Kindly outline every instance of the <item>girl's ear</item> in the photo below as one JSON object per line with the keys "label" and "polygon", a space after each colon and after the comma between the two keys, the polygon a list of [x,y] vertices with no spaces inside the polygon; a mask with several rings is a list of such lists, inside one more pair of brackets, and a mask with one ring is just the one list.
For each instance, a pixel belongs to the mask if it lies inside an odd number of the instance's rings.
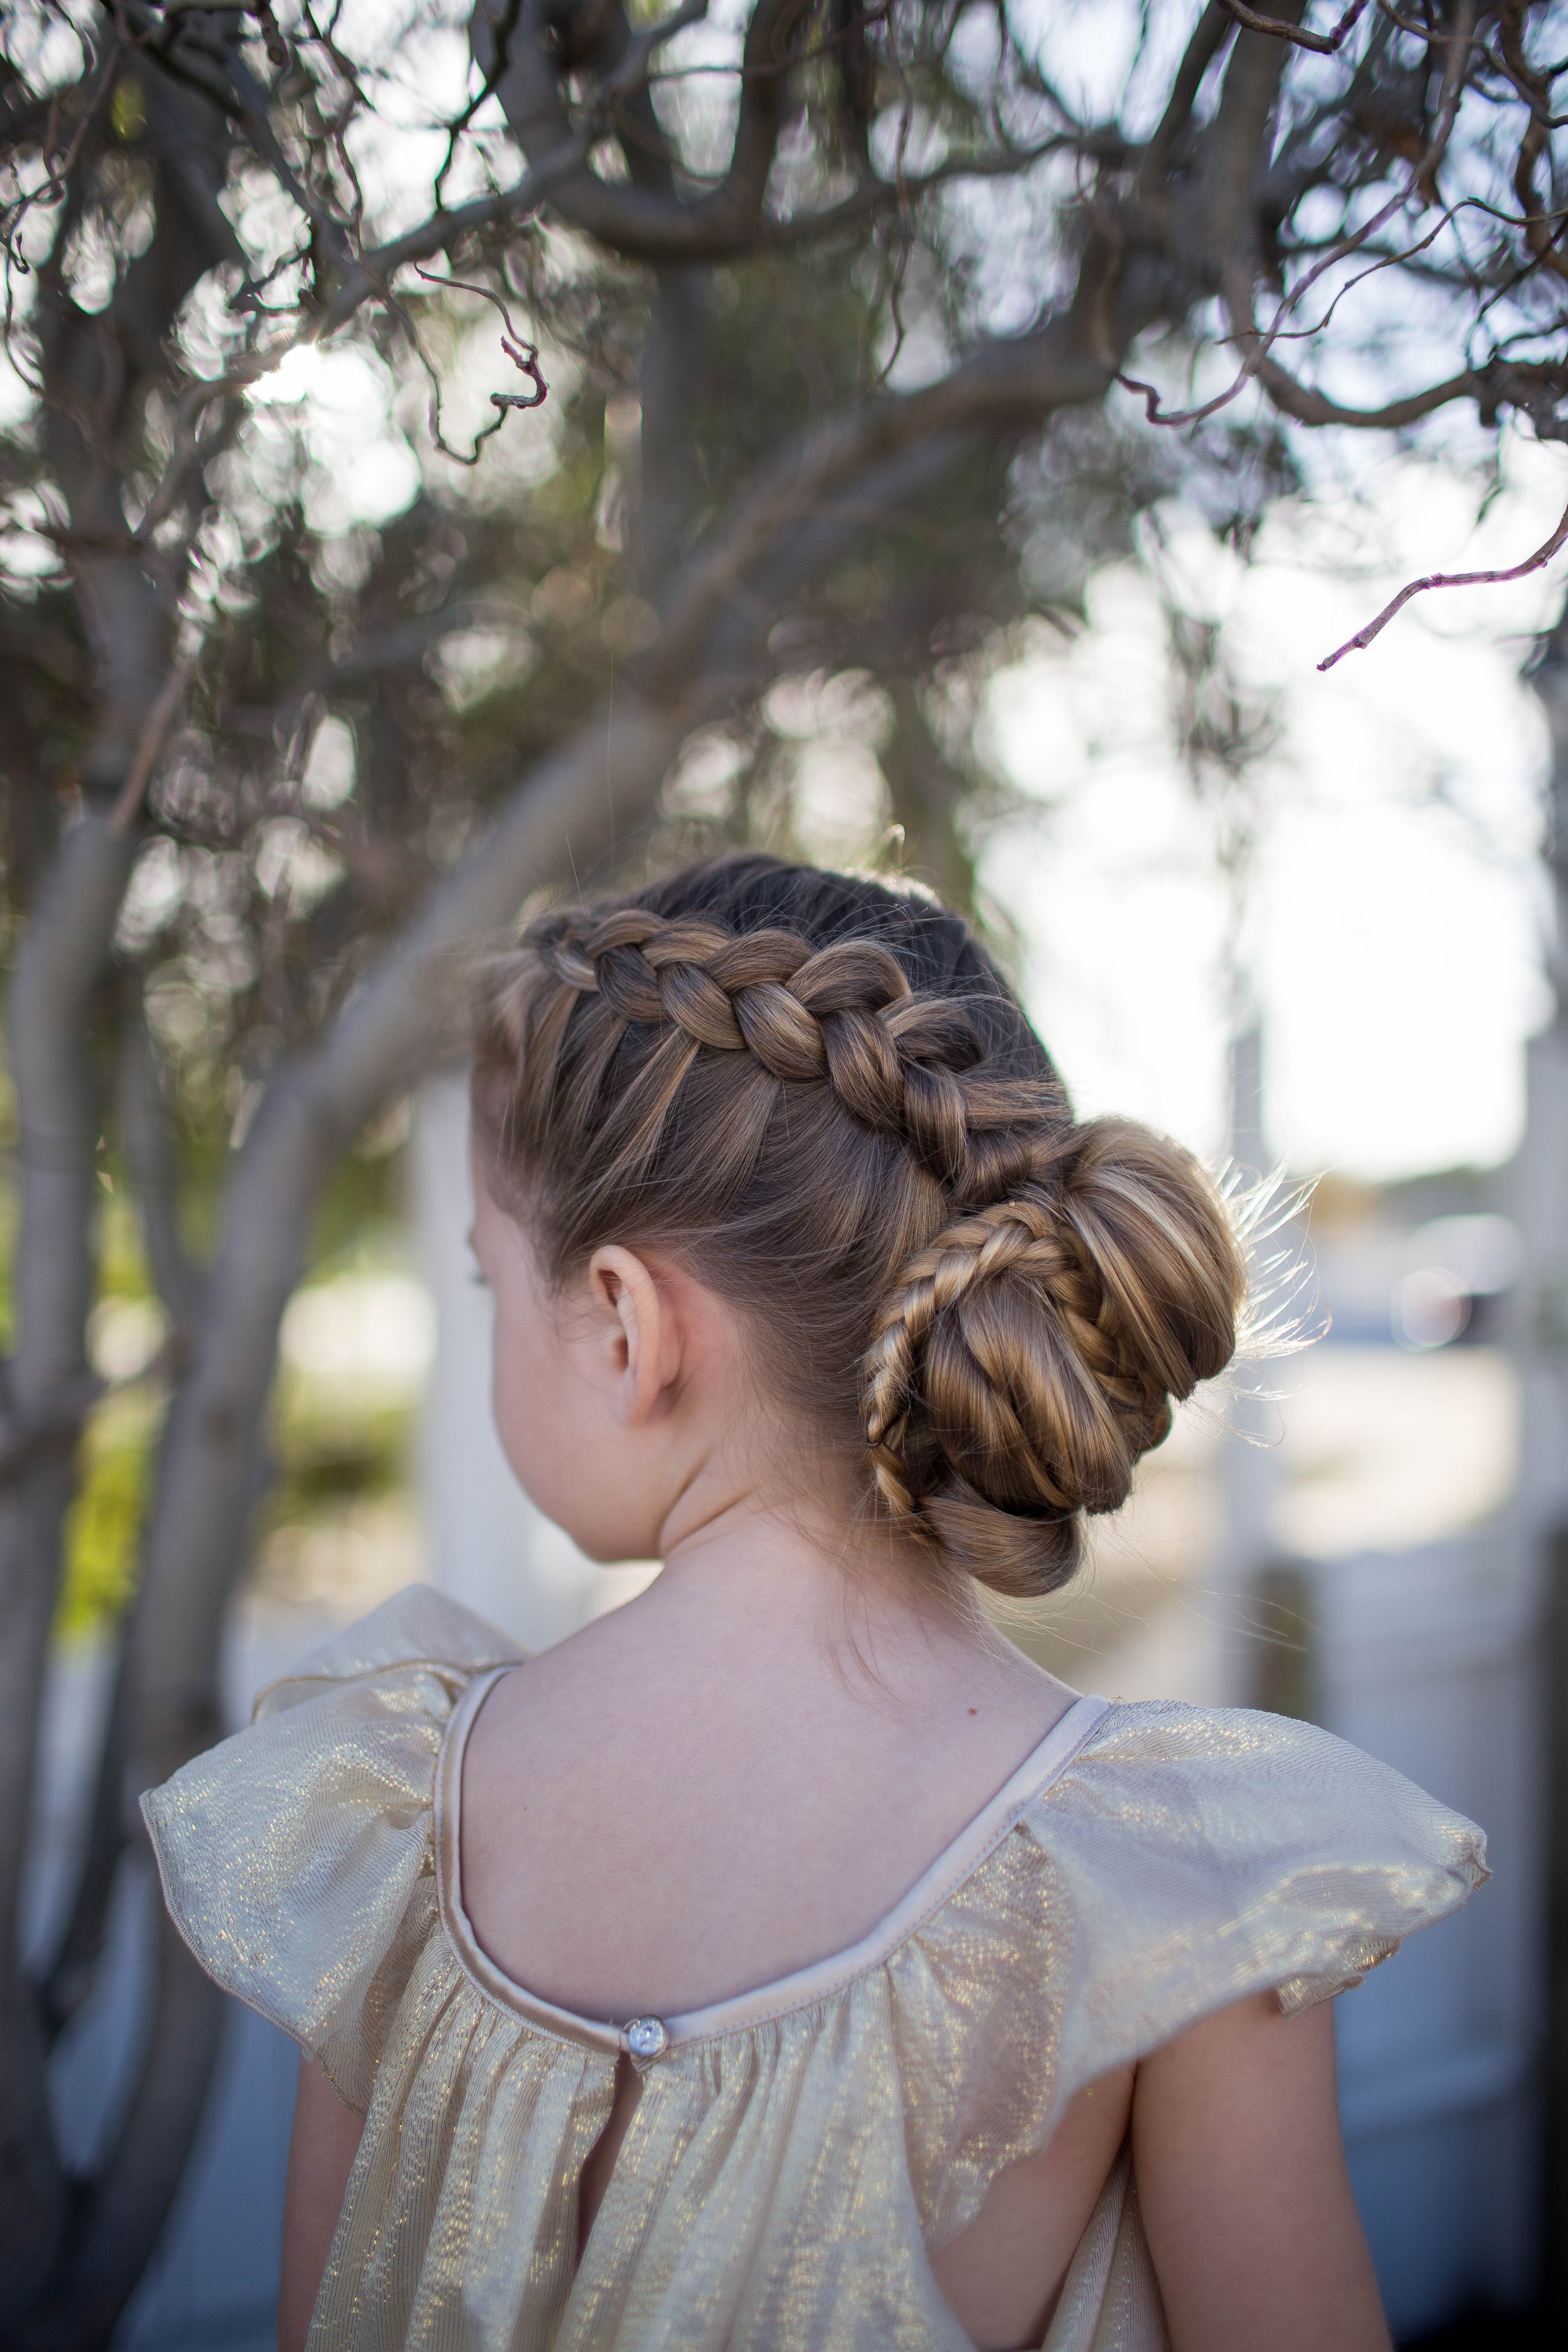
{"label": "girl's ear", "polygon": [[679,1338],[672,1315],[646,1261],[630,1250],[613,1244],[601,1247],[592,1257],[588,1271],[595,1305],[609,1311],[620,1327],[611,1334],[616,1373],[616,1404],[621,1420],[627,1428],[641,1427],[652,1415],[661,1396],[679,1370]]}

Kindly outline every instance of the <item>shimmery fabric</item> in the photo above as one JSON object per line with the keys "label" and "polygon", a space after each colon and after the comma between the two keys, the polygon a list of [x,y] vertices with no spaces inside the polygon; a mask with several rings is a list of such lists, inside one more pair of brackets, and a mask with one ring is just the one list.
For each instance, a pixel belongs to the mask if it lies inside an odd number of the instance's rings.
{"label": "shimmery fabric", "polygon": [[[309,2352],[960,2352],[968,2342],[936,2290],[927,2256],[973,2221],[998,2169],[1043,2147],[1075,2091],[1225,2004],[1269,1987],[1293,2010],[1355,1983],[1405,1936],[1454,1909],[1486,1875],[1481,1832],[1386,1768],[1314,1727],[1250,1711],[1088,1702],[934,1870],[864,1965],[825,1963],[760,1995],[672,2021],[671,2046],[643,2073],[643,2095],[579,2264],[576,2183],[610,2108],[620,2032],[537,2003],[482,1961],[461,1913],[451,1765],[487,1679],[518,1654],[506,1639],[426,1588],[411,1588],[331,1645],[313,1667],[263,1694],[253,1727],[197,1759],[142,1801],[172,1915],[205,1969],[319,2057],[341,2097],[367,2119],[309,2335]],[[1043,2352],[1163,2352],[1166,2335],[1125,2150],[1076,2252]]]}

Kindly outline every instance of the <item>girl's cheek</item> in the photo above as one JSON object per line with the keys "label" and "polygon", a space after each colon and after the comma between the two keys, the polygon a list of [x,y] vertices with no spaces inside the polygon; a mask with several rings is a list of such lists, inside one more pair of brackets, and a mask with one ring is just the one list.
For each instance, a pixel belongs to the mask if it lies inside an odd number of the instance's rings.
{"label": "girl's cheek", "polygon": [[554,1360],[547,1337],[536,1328],[509,1329],[498,1317],[491,1396],[493,1416],[503,1451],[514,1474],[531,1499],[552,1517],[564,1483],[568,1492],[578,1449],[565,1398],[569,1388],[566,1366]]}
{"label": "girl's cheek", "polygon": [[493,1416],[505,1450],[516,1469],[518,1448],[528,1449],[537,1409],[547,1393],[547,1384],[531,1377],[529,1335],[515,1333],[503,1314],[498,1312],[493,1345],[491,1398]]}
{"label": "girl's cheek", "polygon": [[544,1424],[546,1414],[544,1398],[531,1393],[527,1383],[519,1381],[515,1368],[497,1361],[492,1393],[493,1416],[502,1448],[513,1474],[532,1499],[546,1507],[541,1482],[548,1482],[548,1469],[554,1449],[554,1433]]}

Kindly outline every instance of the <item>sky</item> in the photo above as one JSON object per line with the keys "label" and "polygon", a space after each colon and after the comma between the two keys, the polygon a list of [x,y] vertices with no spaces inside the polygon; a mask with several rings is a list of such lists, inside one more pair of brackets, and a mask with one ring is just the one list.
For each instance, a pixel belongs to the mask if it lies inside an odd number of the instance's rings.
{"label": "sky", "polygon": [[[1546,903],[1538,856],[1546,730],[1518,666],[1563,596],[1563,563],[1518,584],[1419,597],[1373,645],[1322,676],[1314,666],[1413,575],[1515,562],[1544,539],[1568,499],[1568,454],[1516,440],[1506,450],[1503,488],[1479,529],[1475,476],[1406,457],[1380,457],[1354,487],[1279,505],[1244,566],[1179,508],[1162,512],[1137,559],[1109,567],[1090,584],[1087,629],[1069,645],[1044,631],[992,681],[982,745],[1026,805],[987,845],[981,881],[1017,926],[1028,1002],[1081,1109],[1141,1115],[1211,1154],[1226,1141],[1226,1042],[1236,1003],[1255,1007],[1263,1033],[1266,1144],[1294,1170],[1384,1181],[1441,1166],[1497,1164],[1517,1146],[1523,1115],[1523,1044],[1547,1015],[1541,948]],[[1276,741],[1252,770],[1256,838],[1237,876],[1239,918],[1215,863],[1214,824],[1173,751],[1158,565],[1195,617],[1217,624],[1231,672],[1270,719]]]}

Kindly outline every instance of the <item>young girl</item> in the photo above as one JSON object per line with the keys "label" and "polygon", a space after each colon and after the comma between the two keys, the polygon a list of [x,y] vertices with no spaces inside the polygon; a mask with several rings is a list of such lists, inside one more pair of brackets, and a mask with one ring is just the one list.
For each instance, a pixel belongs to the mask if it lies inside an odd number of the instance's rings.
{"label": "young girl", "polygon": [[1085,1514],[1114,1509],[1181,1399],[1231,1360],[1247,1284],[1243,1255],[1216,1191],[1187,1153],[1126,1121],[1075,1123],[1041,1045],[959,918],[883,885],[744,856],[533,926],[481,989],[473,1102],[476,1258],[495,1296],[494,1414],[518,1478],[592,1558],[665,1562],[646,1593],[536,1658],[426,1588],[402,1593],[258,1704],[257,1721],[145,1800],[170,1907],[204,1967],[301,2044],[279,2332],[283,2352],[837,2352],[1048,2347],[1050,2352],[1385,2352],[1387,2338],[1339,2146],[1329,2000],[1483,1879],[1480,1834],[1386,1769],[1310,1727],[1255,1713],[1078,1696],[992,1631],[977,1594],[1042,1595],[1073,1573]]}

